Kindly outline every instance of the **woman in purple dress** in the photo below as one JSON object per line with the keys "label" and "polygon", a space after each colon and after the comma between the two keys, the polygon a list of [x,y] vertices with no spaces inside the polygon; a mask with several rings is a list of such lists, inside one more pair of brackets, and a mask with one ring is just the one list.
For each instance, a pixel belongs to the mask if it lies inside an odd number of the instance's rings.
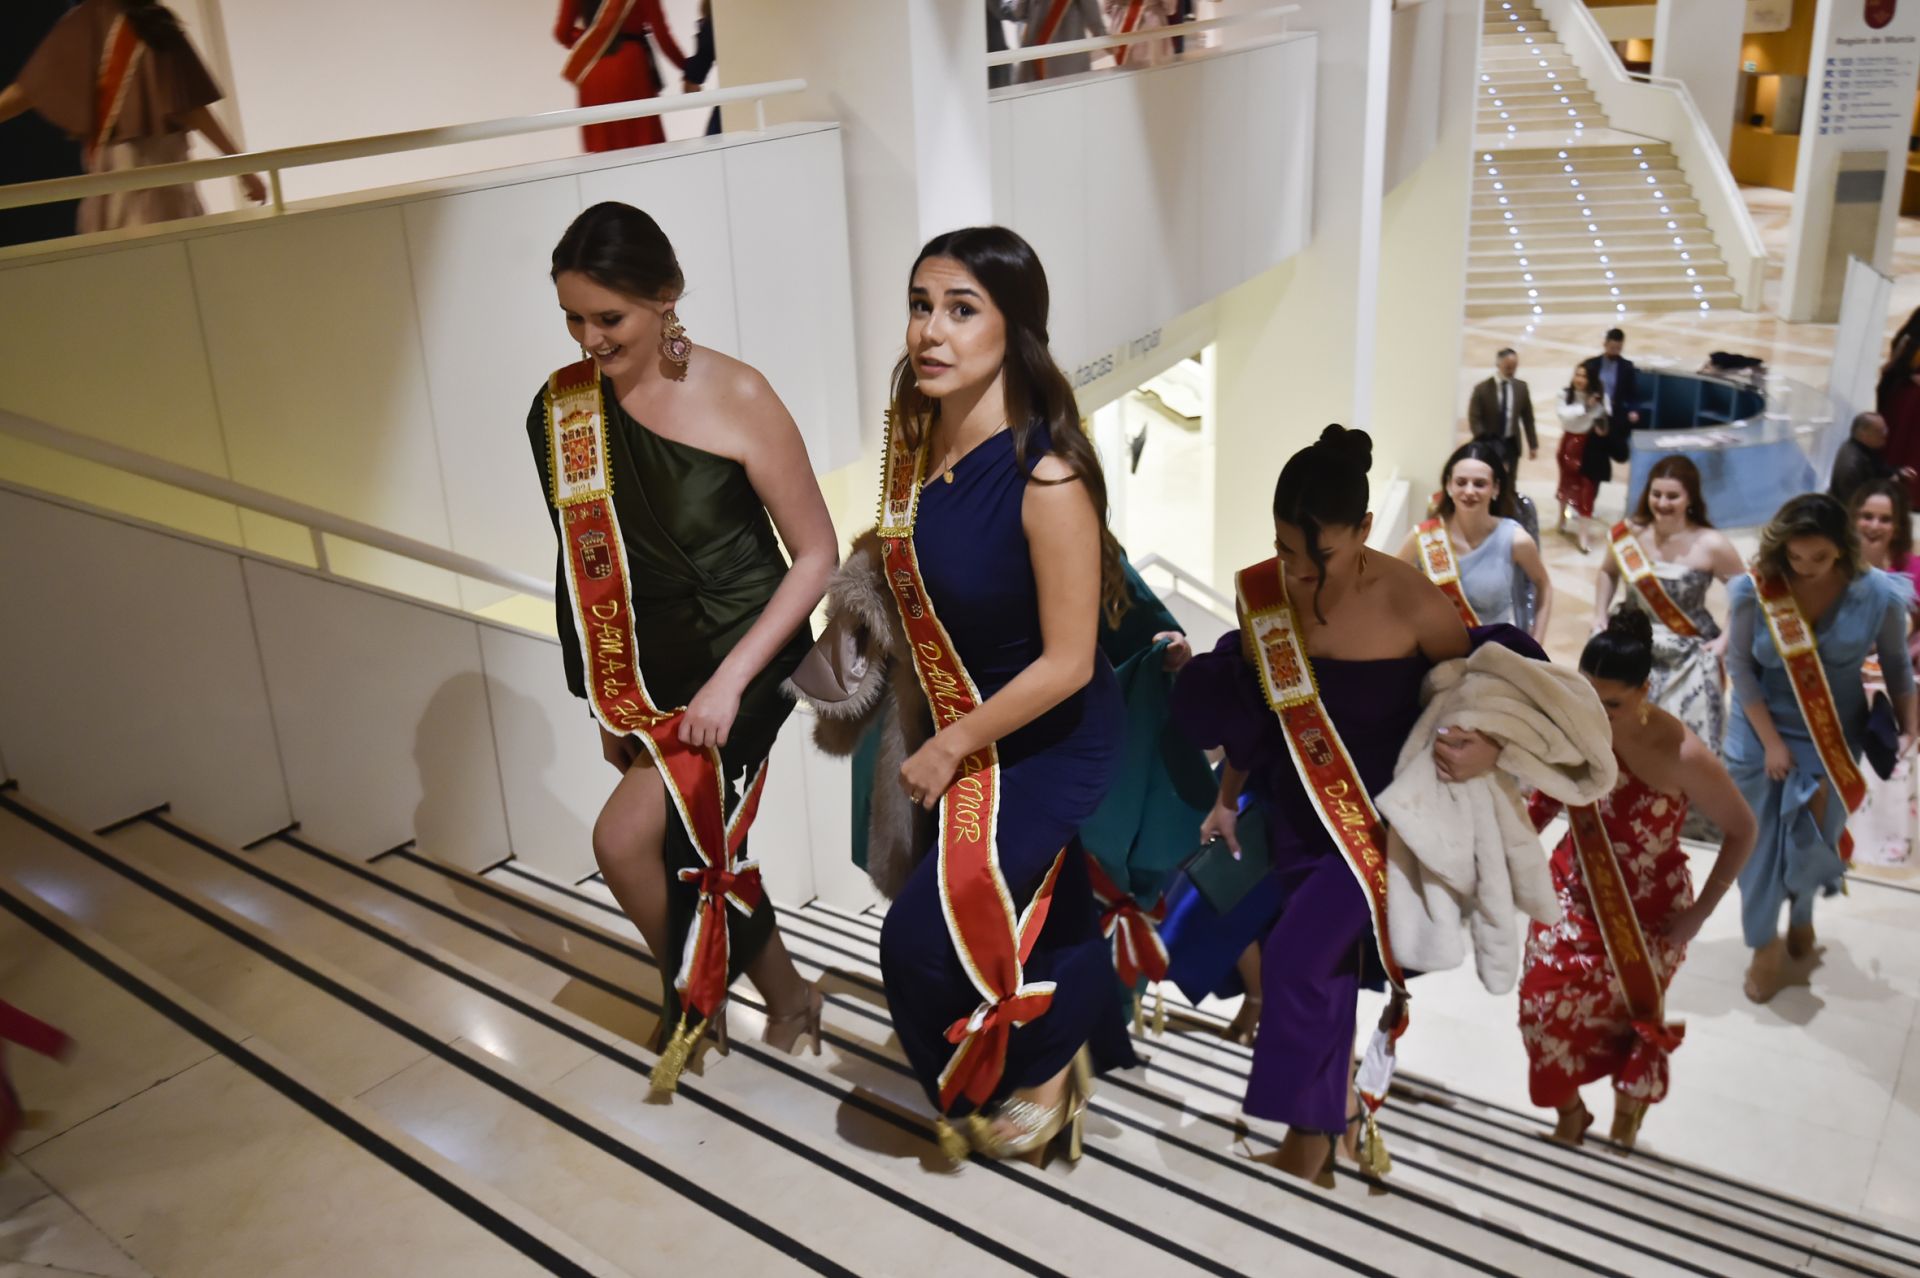
{"label": "woman in purple dress", "polygon": [[[1327,1182],[1336,1140],[1347,1128],[1357,995],[1366,969],[1377,963],[1367,899],[1345,857],[1326,832],[1291,758],[1286,737],[1236,629],[1184,668],[1173,692],[1173,714],[1196,745],[1226,751],[1218,802],[1202,828],[1202,839],[1222,838],[1238,853],[1236,819],[1243,792],[1266,804],[1276,913],[1261,949],[1263,1000],[1244,1108],[1251,1116],[1284,1122],[1290,1127],[1274,1159],[1282,1171]],[[1389,785],[1400,750],[1421,712],[1420,683],[1434,663],[1467,655],[1477,639],[1494,638],[1534,657],[1540,650],[1510,625],[1468,633],[1450,600],[1414,566],[1368,547],[1370,438],[1332,425],[1317,443],[1293,456],[1281,473],[1274,498],[1275,547],[1322,703],[1369,793]],[[1457,782],[1491,769],[1498,748],[1481,734],[1443,731],[1435,756],[1443,776]]]}

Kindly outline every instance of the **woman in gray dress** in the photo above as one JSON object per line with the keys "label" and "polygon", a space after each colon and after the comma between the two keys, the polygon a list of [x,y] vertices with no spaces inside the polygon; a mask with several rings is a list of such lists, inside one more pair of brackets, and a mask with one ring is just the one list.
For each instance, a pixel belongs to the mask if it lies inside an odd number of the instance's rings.
{"label": "woman in gray dress", "polygon": [[[1513,493],[1499,445],[1477,439],[1461,446],[1450,456],[1442,473],[1441,495],[1435,513],[1446,532],[1462,590],[1478,625],[1515,624],[1515,570],[1532,582],[1537,605],[1526,629],[1535,640],[1544,643],[1551,611],[1552,589],[1536,540],[1520,525]],[[1401,559],[1420,567],[1423,563],[1417,529],[1409,533],[1398,554]]]}

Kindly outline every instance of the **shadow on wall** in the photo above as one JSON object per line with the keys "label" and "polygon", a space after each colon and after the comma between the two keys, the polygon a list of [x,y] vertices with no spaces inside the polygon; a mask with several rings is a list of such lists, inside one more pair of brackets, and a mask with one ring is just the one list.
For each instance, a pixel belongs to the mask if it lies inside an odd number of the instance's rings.
{"label": "shadow on wall", "polygon": [[[421,789],[411,825],[415,846],[423,856],[476,870],[500,858],[501,851],[512,849],[513,823],[504,803],[502,767],[494,736],[504,727],[514,733],[515,800],[533,805],[521,814],[531,830],[577,830],[581,847],[589,840],[590,827],[539,781],[555,762],[555,743],[542,709],[526,696],[478,672],[467,671],[447,679],[434,691],[416,728],[413,755]],[[505,823],[504,849],[493,816],[497,811]]]}

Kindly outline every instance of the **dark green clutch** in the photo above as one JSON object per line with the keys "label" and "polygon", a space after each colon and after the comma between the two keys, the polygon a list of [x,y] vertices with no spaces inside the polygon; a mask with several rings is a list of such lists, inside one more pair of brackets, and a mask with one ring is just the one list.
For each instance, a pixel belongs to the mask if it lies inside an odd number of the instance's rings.
{"label": "dark green clutch", "polygon": [[1187,863],[1186,872],[1197,890],[1216,912],[1223,915],[1230,912],[1271,870],[1266,813],[1260,804],[1251,804],[1240,813],[1237,823],[1237,836],[1243,854],[1237,859],[1224,840],[1217,839],[1202,846]]}

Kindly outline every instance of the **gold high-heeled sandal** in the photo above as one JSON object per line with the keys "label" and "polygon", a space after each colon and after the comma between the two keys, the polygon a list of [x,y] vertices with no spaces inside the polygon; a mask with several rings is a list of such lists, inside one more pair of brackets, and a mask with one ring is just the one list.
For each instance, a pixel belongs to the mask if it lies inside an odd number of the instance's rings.
{"label": "gold high-heeled sandal", "polygon": [[[761,1042],[785,1051],[790,1055],[796,1054],[803,1040],[811,1039],[813,1056],[821,1056],[823,1036],[821,1022],[824,1005],[824,995],[817,984],[808,986],[805,1006],[798,1011],[777,1016],[767,1016]],[[797,1021],[801,1023],[800,1028],[783,1049],[774,1043],[774,1027],[790,1025]]]}
{"label": "gold high-heeled sandal", "polygon": [[1618,1151],[1623,1154],[1632,1152],[1637,1142],[1637,1136],[1649,1107],[1648,1101],[1629,1097],[1616,1093],[1615,1110],[1610,1136]]}
{"label": "gold high-heeled sandal", "polygon": [[1584,1143],[1584,1135],[1594,1122],[1594,1117],[1577,1095],[1572,1103],[1559,1109],[1556,1128],[1549,1138],[1559,1143],[1577,1148]]}
{"label": "gold high-heeled sandal", "polygon": [[[1013,1099],[1003,1103],[992,1115],[972,1114],[966,1121],[966,1137],[973,1151],[992,1159],[1026,1158],[1043,1167],[1046,1155],[1057,1139],[1065,1138],[1068,1161],[1076,1164],[1083,1154],[1084,1120],[1088,1102],[1093,1090],[1093,1073],[1090,1052],[1083,1045],[1070,1064],[1065,1091],[1058,1104],[1046,1108],[1032,1101]],[[1016,1135],[1001,1136],[995,1129],[1011,1125]]]}

